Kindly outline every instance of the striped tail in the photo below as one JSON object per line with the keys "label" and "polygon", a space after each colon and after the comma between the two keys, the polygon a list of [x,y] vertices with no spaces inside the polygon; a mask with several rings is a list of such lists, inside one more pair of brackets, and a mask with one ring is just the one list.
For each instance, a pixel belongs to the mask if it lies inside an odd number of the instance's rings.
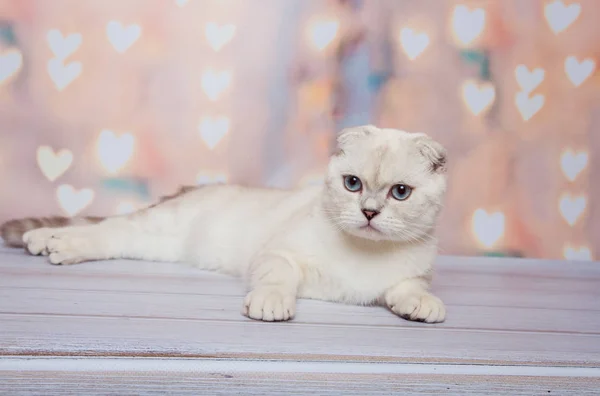
{"label": "striped tail", "polygon": [[[99,223],[106,219],[106,217],[56,217],[31,218],[17,219],[6,222],[0,226],[0,235],[4,241],[5,245],[12,247],[25,247],[22,238],[25,233],[32,230],[42,228],[56,228],[68,226],[74,226]],[[148,207],[148,209],[179,197],[193,191],[197,190],[200,186],[182,186],[176,193],[169,196],[161,197],[157,203]]]}
{"label": "striped tail", "polygon": [[24,234],[29,231],[40,228],[56,228],[74,225],[96,224],[104,220],[104,217],[77,217],[73,218],[63,217],[45,217],[41,218],[28,218],[11,220],[5,223],[0,226],[0,235],[4,241],[5,245],[12,247],[25,247],[22,239]]}

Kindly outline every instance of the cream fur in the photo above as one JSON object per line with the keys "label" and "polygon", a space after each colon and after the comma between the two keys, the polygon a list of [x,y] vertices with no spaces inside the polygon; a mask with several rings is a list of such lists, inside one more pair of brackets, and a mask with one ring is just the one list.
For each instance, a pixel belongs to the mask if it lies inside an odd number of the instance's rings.
{"label": "cream fur", "polygon": [[[232,185],[203,187],[131,215],[109,218],[97,224],[57,228],[42,228],[28,232],[22,237],[31,254],[48,254],[52,264],[71,264],[84,261],[117,258],[189,262],[203,269],[214,270],[245,278],[249,290],[241,310],[249,317],[265,321],[286,320],[294,317],[297,298],[319,299],[354,304],[384,304],[404,318],[429,322],[441,322],[446,317],[443,303],[428,291],[436,249],[436,241],[433,235],[446,187],[446,179],[443,169],[445,154],[443,147],[425,135],[368,126],[345,129],[339,134],[337,152],[331,159],[324,186],[288,191],[246,188]],[[415,188],[406,201],[398,201],[389,196],[390,186],[402,182]],[[362,192],[350,192],[344,186],[343,176],[350,174],[359,177],[365,185]],[[381,213],[370,222],[377,230],[361,228],[367,224],[362,208],[375,209]]]}

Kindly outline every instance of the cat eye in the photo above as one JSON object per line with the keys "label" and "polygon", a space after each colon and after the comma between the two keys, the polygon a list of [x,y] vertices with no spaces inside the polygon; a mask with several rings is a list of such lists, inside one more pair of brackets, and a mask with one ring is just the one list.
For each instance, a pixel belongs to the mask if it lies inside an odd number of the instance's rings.
{"label": "cat eye", "polygon": [[347,190],[351,192],[357,192],[362,190],[362,184],[361,180],[357,177],[352,175],[346,175],[348,176],[344,176],[344,185]]}
{"label": "cat eye", "polygon": [[395,199],[399,201],[403,201],[407,199],[411,194],[412,190],[412,188],[404,184],[397,184],[392,187],[390,191],[391,196]]}

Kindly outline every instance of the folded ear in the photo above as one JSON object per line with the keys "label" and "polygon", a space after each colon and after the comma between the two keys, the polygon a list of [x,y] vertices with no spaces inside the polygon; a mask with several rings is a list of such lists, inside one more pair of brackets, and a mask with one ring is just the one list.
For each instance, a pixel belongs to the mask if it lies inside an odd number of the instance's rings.
{"label": "folded ear", "polygon": [[442,173],[446,171],[446,167],[447,151],[441,144],[425,134],[420,133],[415,136],[416,144],[420,152],[431,165],[432,172]]}
{"label": "folded ear", "polygon": [[337,134],[336,145],[336,149],[335,151],[336,155],[343,151],[343,148],[360,138],[371,135],[376,132],[377,128],[371,125],[365,125],[359,126],[346,128],[342,130]]}

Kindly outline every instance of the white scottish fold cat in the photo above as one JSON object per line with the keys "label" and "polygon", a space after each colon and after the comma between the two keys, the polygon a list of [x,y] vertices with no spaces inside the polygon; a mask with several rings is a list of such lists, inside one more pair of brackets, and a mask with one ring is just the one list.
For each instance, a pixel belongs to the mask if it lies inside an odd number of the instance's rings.
{"label": "white scottish fold cat", "polygon": [[123,258],[194,263],[197,267],[245,277],[249,290],[243,304],[243,313],[253,319],[268,321],[288,320],[294,316],[297,297],[357,304],[384,304],[402,318],[432,323],[444,321],[446,311],[442,301],[428,291],[437,250],[434,230],[446,188],[445,149],[426,135],[369,126],[345,129],[337,137],[337,150],[330,160],[324,186],[289,191],[249,188],[231,185],[184,188],[176,195],[164,198],[158,204],[129,215],[106,218],[62,218],[14,220],[1,226],[2,236],[8,245],[23,246],[32,254],[48,255],[51,264],[71,264],[92,260]]}

